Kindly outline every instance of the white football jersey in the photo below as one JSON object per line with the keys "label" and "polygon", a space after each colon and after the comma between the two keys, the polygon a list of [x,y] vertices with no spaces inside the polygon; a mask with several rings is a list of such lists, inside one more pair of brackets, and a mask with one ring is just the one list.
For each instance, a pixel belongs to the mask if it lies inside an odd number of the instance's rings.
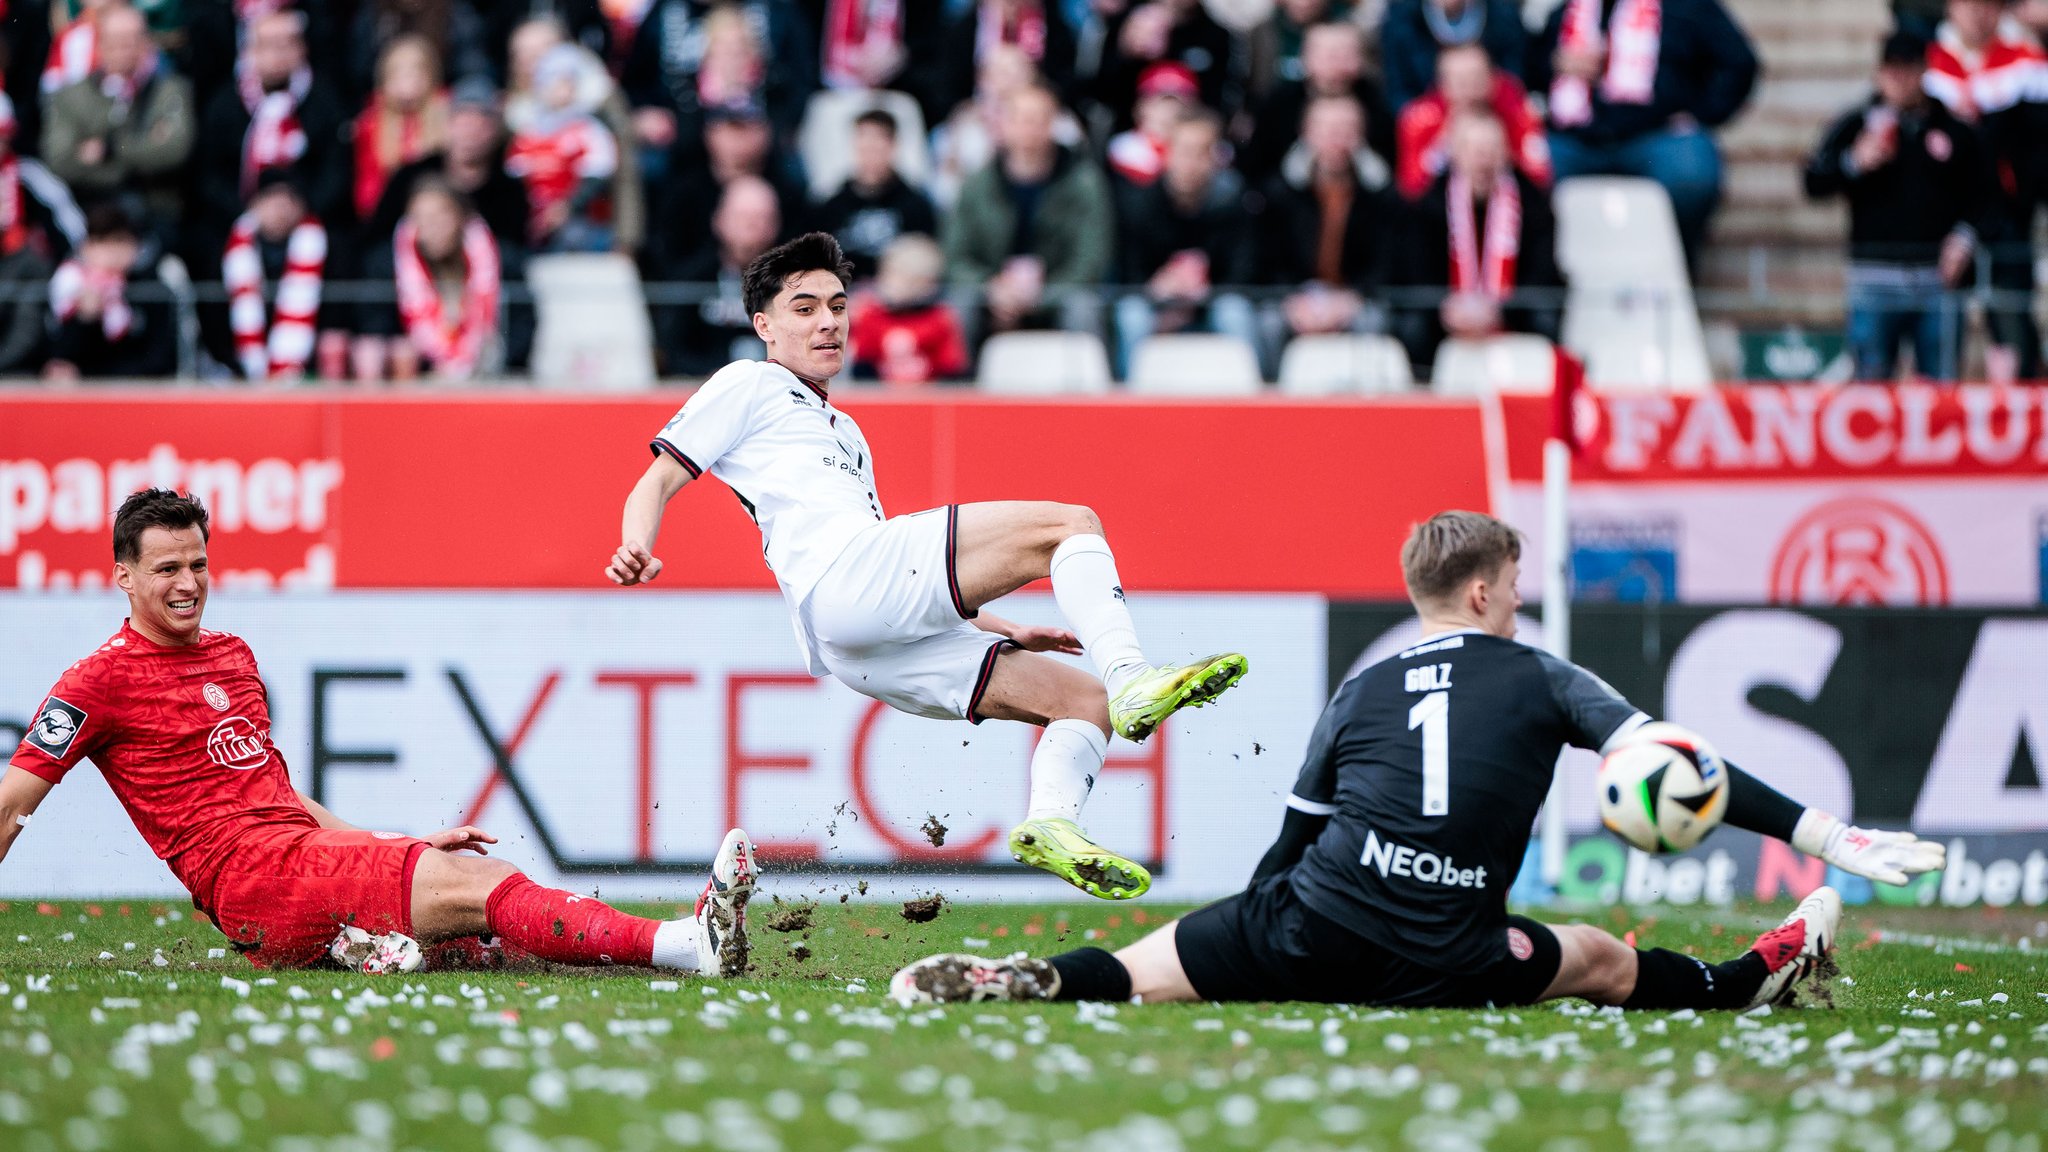
{"label": "white football jersey", "polygon": [[776,362],[740,360],[719,371],[690,399],[650,445],[655,452],[669,455],[695,477],[707,471],[729,486],[744,504],[762,532],[765,557],[794,615],[853,535],[885,518],[874,483],[872,454],[860,429],[847,414],[834,408],[827,397]]}

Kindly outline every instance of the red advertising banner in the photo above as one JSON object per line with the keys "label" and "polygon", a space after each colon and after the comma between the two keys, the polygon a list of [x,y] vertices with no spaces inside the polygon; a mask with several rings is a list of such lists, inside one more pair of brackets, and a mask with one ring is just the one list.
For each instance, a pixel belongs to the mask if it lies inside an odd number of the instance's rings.
{"label": "red advertising banner", "polygon": [[[1580,393],[1573,414],[1581,450],[1573,463],[1571,568],[1579,598],[1739,603],[2014,606],[2048,603],[2048,390],[1991,386],[1734,387],[1684,395]],[[1542,444],[1551,427],[1550,397],[1502,396],[1487,404],[1493,508],[1533,537],[1524,572],[1541,572]]]}
{"label": "red advertising banner", "polygon": [[[626,491],[650,460],[647,443],[683,401],[683,394],[623,399],[498,392],[429,396],[339,394],[252,395],[140,391],[0,394],[0,588],[53,589],[104,585],[110,565],[109,510],[135,488],[153,484],[191,489],[214,511],[216,579],[224,586],[383,588],[585,588],[602,586]],[[1181,402],[1128,398],[1044,401],[957,394],[910,397],[848,390],[834,399],[860,422],[877,454],[880,492],[890,513],[986,499],[1046,499],[1088,504],[1101,514],[1130,584],[1158,591],[1315,592],[1360,599],[1401,596],[1397,549],[1411,523],[1445,507],[1485,507],[1487,492],[1477,404],[1434,400]],[[756,531],[738,504],[707,478],[672,505],[661,542],[666,587],[702,589],[772,588]]]}

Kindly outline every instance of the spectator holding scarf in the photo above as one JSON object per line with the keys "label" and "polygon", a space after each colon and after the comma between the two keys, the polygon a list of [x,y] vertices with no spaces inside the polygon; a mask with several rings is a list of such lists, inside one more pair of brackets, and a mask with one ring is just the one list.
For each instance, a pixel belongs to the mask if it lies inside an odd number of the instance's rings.
{"label": "spectator holding scarf", "polygon": [[1555,340],[1559,333],[1559,300],[1516,301],[1517,293],[1555,291],[1562,283],[1555,259],[1555,224],[1548,191],[1516,168],[1510,160],[1504,127],[1490,112],[1479,110],[1459,114],[1449,131],[1448,168],[1412,208],[1398,279],[1410,287],[1441,289],[1447,293],[1437,311],[1405,311],[1397,317],[1397,330],[1416,366],[1428,366],[1444,338],[1481,339],[1506,331],[1531,332]]}
{"label": "spectator holding scarf", "polygon": [[[86,378],[143,378],[169,375],[177,365],[177,337],[175,317],[167,292],[155,277],[154,259],[144,246],[134,222],[118,204],[107,201],[87,214],[85,239],[75,255],[59,265],[49,284],[53,355],[44,369],[44,378],[60,383]],[[128,291],[140,281],[154,290],[131,302]]]}
{"label": "spectator holding scarf", "polygon": [[420,180],[388,247],[372,251],[366,261],[368,274],[388,277],[395,290],[395,303],[366,307],[352,355],[357,380],[430,378],[460,383],[494,371],[517,356],[530,337],[523,324],[501,326],[500,296],[509,270],[490,231],[462,197],[441,180],[431,177]]}
{"label": "spectator holding scarf", "polygon": [[309,214],[302,193],[281,170],[273,169],[259,176],[259,187],[246,212],[235,221],[222,260],[222,280],[229,297],[229,315],[240,371],[250,381],[292,381],[303,377],[314,348],[328,249],[328,236],[322,224]]}
{"label": "spectator holding scarf", "polygon": [[1553,167],[1559,180],[1581,175],[1621,175],[1655,179],[1669,194],[1689,264],[1694,268],[1722,187],[1722,160],[1710,131],[1728,122],[1746,103],[1757,78],[1758,62],[1752,46],[1718,0],[1567,0],[1550,16],[1526,66],[1529,88],[1547,93]]}
{"label": "spectator holding scarf", "polygon": [[348,136],[349,117],[325,81],[317,78],[307,61],[303,16],[294,10],[258,14],[249,23],[233,86],[218,91],[206,111],[198,148],[196,181],[201,235],[194,237],[204,261],[195,261],[195,270],[202,278],[211,272],[235,217],[253,194],[260,174],[270,168],[286,169],[305,192],[309,210],[330,227],[351,219],[351,164]]}

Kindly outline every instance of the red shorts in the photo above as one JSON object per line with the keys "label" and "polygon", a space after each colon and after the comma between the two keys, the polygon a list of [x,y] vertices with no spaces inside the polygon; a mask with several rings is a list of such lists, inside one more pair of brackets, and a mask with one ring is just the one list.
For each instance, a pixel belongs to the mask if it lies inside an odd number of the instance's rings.
{"label": "red shorts", "polygon": [[410,907],[414,870],[420,853],[430,848],[424,841],[396,834],[353,830],[295,829],[241,843],[213,883],[210,916],[236,949],[258,968],[304,967],[322,959],[344,924],[375,932],[412,933]]}

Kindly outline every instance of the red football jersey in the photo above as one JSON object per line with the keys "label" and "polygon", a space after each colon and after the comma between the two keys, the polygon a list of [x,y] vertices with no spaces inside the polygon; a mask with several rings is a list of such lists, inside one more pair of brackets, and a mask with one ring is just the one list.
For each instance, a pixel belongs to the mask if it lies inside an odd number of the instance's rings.
{"label": "red football jersey", "polygon": [[238,838],[252,830],[318,826],[292,786],[285,761],[271,742],[266,696],[253,653],[241,638],[205,629],[194,646],[164,647],[153,643],[124,623],[118,634],[65,672],[44,702],[10,763],[55,784],[86,757],[95,763],[145,839],[203,907]]}

